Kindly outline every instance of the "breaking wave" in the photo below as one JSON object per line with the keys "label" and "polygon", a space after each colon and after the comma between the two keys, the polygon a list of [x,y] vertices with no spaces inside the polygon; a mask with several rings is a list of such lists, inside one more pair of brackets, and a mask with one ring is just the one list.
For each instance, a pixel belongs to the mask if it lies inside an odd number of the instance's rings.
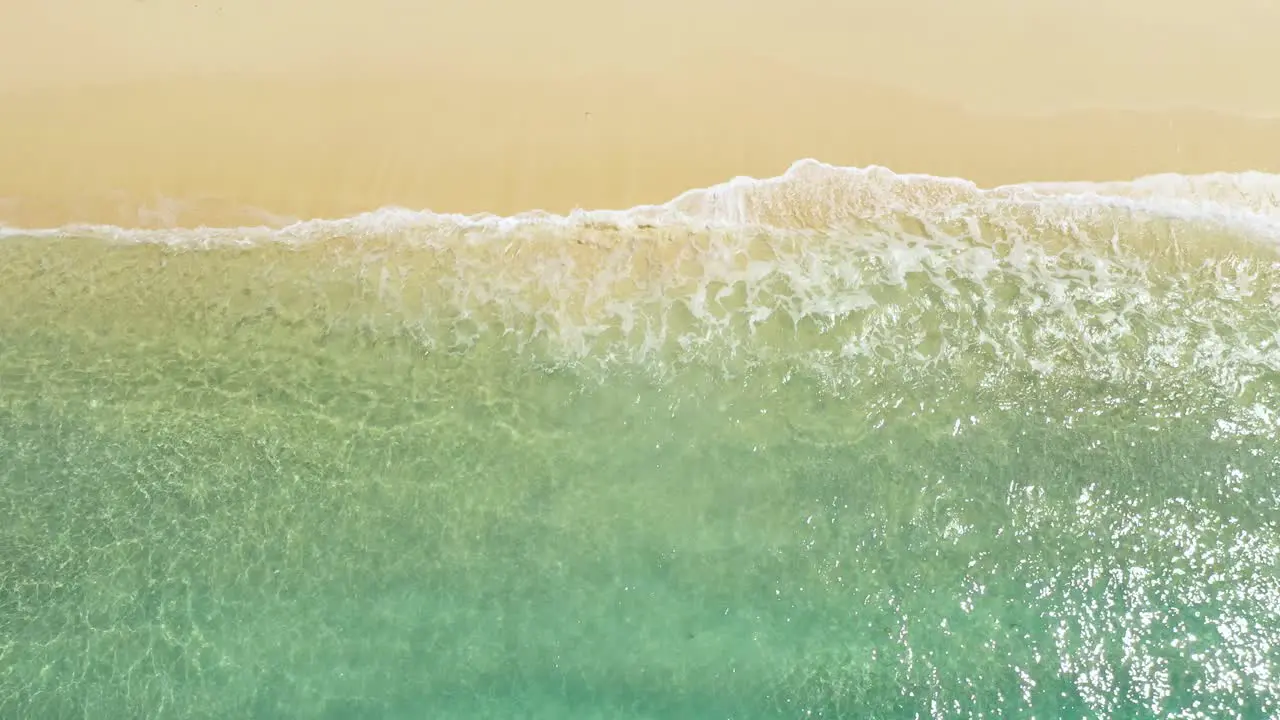
{"label": "breaking wave", "polygon": [[[253,265],[267,264],[286,275],[256,277],[262,296],[323,266],[356,284],[362,322],[409,336],[431,350],[463,349],[496,339],[555,362],[609,367],[621,362],[668,366],[675,361],[710,362],[732,371],[782,357],[813,366],[836,382],[858,381],[892,369],[966,366],[980,378],[1016,371],[1078,373],[1130,381],[1150,373],[1199,373],[1236,392],[1280,368],[1280,337],[1274,317],[1280,297],[1280,177],[1261,173],[1151,176],[1128,182],[1023,184],[984,189],[964,180],[894,173],[884,168],[841,168],[805,159],[774,179],[741,179],[684,193],[667,203],[618,211],[463,216],[388,208],[344,219],[299,221],[275,227],[129,229],[101,226],[5,231],[11,242],[24,237],[31,251],[11,255],[3,275],[40,260],[47,238],[103,240],[175,251],[257,247]],[[267,301],[275,314],[304,316],[313,310],[281,297]]]}

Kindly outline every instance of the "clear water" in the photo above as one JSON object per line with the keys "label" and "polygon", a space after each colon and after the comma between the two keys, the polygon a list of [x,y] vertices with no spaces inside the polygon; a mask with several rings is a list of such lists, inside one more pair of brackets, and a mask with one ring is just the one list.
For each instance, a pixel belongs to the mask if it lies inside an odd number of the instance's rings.
{"label": "clear water", "polygon": [[1280,265],[1272,245],[1222,223],[1121,210],[1010,203],[951,217],[952,197],[931,215],[895,207],[854,220],[794,213],[794,222],[735,226],[613,225],[591,221],[341,223],[295,232],[126,234],[97,228],[11,235],[0,242],[0,718],[549,718],[1272,717],[1280,713],[1280,414]]}

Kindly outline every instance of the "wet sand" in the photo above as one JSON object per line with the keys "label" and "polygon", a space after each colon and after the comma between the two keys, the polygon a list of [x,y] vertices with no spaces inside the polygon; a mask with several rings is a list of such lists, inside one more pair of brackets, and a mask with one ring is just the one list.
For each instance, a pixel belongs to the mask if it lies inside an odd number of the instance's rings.
{"label": "wet sand", "polygon": [[836,8],[814,2],[741,7],[721,2],[596,5],[564,0],[534,10],[511,3],[443,3],[421,8],[343,0],[258,6],[242,0],[165,7],[150,0],[67,0],[7,11],[0,47],[0,221],[41,227],[76,221],[142,225],[256,223],[272,217],[340,216],[388,205],[467,213],[619,207],[664,201],[684,190],[742,175],[775,176],[798,158],[969,178],[985,186],[1031,180],[1109,180],[1160,172],[1280,170],[1280,97],[1267,69],[1280,66],[1280,50],[1267,41],[1266,28],[1280,26],[1280,9],[1239,1],[1222,5],[1043,6],[1032,10],[994,0],[966,4],[963,12],[931,0],[890,7],[864,0]]}

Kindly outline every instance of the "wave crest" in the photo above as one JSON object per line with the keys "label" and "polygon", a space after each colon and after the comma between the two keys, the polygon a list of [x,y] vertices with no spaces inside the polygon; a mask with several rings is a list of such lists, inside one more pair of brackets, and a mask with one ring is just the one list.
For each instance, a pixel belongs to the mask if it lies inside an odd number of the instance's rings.
{"label": "wave crest", "polygon": [[[1252,172],[1195,175],[1159,174],[1121,182],[1046,182],[1015,184],[985,189],[966,179],[897,173],[882,167],[840,167],[805,158],[773,178],[739,177],[711,187],[688,190],[668,202],[619,210],[578,210],[562,215],[536,210],[505,217],[486,213],[467,215],[389,207],[340,219],[286,219],[255,210],[254,216],[268,218],[267,224],[232,227],[167,227],[137,228],[77,224],[41,229],[3,227],[3,235],[68,235],[126,241],[183,244],[314,241],[334,237],[422,231],[515,231],[530,226],[571,230],[634,230],[658,227],[713,228],[761,227],[792,230],[824,230],[862,223],[906,218],[923,222],[988,221],[1032,227],[1046,223],[1095,223],[1129,216],[1203,224],[1266,241],[1280,242],[1280,175]],[[150,211],[146,219],[152,223],[167,214]]]}

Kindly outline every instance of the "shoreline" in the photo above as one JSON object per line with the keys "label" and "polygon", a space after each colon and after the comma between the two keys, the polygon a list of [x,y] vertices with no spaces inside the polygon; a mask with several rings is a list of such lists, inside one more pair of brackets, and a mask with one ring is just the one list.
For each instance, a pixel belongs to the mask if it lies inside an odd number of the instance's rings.
{"label": "shoreline", "polygon": [[665,74],[616,75],[606,84],[571,78],[513,82],[477,72],[325,75],[313,73],[193,77],[77,88],[12,91],[0,95],[10,110],[0,117],[0,222],[13,226],[50,227],[75,223],[146,226],[188,201],[178,225],[227,225],[239,217],[337,218],[392,206],[459,214],[616,209],[663,203],[691,189],[707,187],[741,176],[775,177],[804,157],[839,166],[881,166],[898,173],[963,178],[985,187],[1027,182],[1122,181],[1159,173],[1280,172],[1280,120],[1191,110],[1159,112],[1098,110],[1029,115],[982,113],[893,89],[763,63],[727,74],[708,67],[669,83]]}

